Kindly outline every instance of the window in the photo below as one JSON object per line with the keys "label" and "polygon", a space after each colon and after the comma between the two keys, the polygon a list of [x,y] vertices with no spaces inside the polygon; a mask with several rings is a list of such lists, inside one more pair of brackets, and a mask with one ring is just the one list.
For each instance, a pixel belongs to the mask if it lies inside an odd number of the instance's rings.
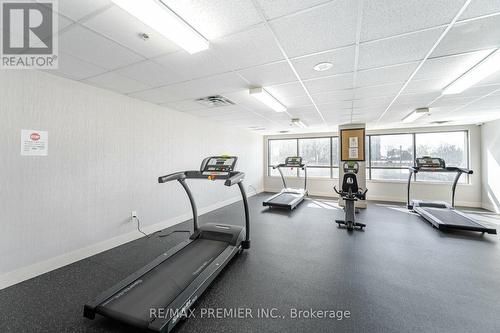
{"label": "window", "polygon": [[[283,140],[269,140],[269,176],[279,176],[279,172],[275,169],[272,169],[272,166],[285,162],[286,157],[293,156],[297,155],[297,139],[289,139]],[[282,169],[284,176],[297,176],[296,171],[288,169]]]}
{"label": "window", "polygon": [[413,151],[413,134],[395,134],[393,135],[374,135],[370,136],[369,163],[371,170],[371,179],[380,180],[404,180],[408,178],[408,167],[412,165],[414,160]]}
{"label": "window", "polygon": [[[452,132],[413,133],[398,134],[366,135],[365,153],[367,174],[367,179],[380,180],[390,180],[407,181],[409,174],[408,167],[413,165],[416,157],[430,156],[443,158],[448,166],[468,167],[468,131],[454,131]],[[278,170],[272,170],[271,166],[284,162],[287,156],[302,156],[308,167],[308,176],[324,178],[338,178],[340,165],[339,146],[339,137],[320,137],[315,138],[273,139],[268,140],[269,158],[269,176],[279,176]],[[418,173],[415,179],[419,181],[453,181],[455,174],[449,173]],[[291,177],[304,176],[303,170],[282,169],[285,176]],[[461,177],[460,182],[464,183],[468,182],[468,177]]]}
{"label": "window", "polygon": [[[332,156],[331,151],[331,138],[307,138],[307,139],[298,139],[299,145],[299,154],[307,165],[308,176],[315,177],[322,177],[331,178],[331,160]],[[304,171],[300,169],[300,176],[304,176]]]}
{"label": "window", "polygon": [[[439,157],[445,160],[447,166],[468,167],[468,154],[467,150],[468,144],[466,131],[460,131],[456,132],[434,133],[419,133],[415,134],[416,148],[416,153],[417,157],[428,156]],[[418,173],[416,179],[422,181],[453,181],[455,174],[453,173]],[[468,181],[466,177],[463,176],[459,181],[463,183]]]}

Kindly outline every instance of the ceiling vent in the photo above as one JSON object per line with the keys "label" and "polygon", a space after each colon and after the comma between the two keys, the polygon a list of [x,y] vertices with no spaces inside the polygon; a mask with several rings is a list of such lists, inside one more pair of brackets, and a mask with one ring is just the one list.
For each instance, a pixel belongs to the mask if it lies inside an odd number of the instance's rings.
{"label": "ceiling vent", "polygon": [[225,97],[224,97],[220,95],[212,95],[214,96],[209,96],[202,98],[201,98],[194,100],[198,103],[210,108],[221,107],[226,106],[235,105],[235,103]]}
{"label": "ceiling vent", "polygon": [[435,124],[443,124],[451,122],[446,120],[442,120],[440,121],[433,121],[430,123]]}

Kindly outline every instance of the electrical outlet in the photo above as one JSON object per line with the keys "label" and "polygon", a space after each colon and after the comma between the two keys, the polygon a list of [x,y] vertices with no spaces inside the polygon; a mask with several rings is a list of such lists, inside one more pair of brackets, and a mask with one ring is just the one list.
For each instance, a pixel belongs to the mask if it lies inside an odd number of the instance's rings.
{"label": "electrical outlet", "polygon": [[131,217],[132,219],[137,218],[137,212],[136,211],[132,211],[131,213]]}

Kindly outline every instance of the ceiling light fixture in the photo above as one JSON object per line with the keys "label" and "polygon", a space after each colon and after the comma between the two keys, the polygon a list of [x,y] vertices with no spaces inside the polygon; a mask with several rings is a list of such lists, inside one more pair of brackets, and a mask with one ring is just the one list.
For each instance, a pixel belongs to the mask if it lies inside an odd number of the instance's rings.
{"label": "ceiling light fixture", "polygon": [[209,48],[209,42],[201,35],[166,5],[158,0],[145,0],[141,1],[135,0],[111,0],[117,5],[135,17],[191,54],[193,54]]}
{"label": "ceiling light fixture", "polygon": [[288,109],[283,104],[270,94],[263,88],[259,87],[261,88],[253,88],[249,90],[250,95],[254,97],[264,104],[266,105],[272,109],[277,112],[284,112]]}
{"label": "ceiling light fixture", "polygon": [[490,55],[473,67],[468,71],[450,84],[443,90],[442,94],[445,95],[454,94],[458,94],[462,92],[499,70],[500,70],[500,49],[498,49],[490,54]]}
{"label": "ceiling light fixture", "polygon": [[292,125],[296,126],[300,128],[307,128],[308,126],[302,121],[298,118],[293,118],[292,120],[291,118],[292,124]]}
{"label": "ceiling light fixture", "polygon": [[334,65],[330,62],[323,62],[316,64],[313,68],[314,70],[319,72],[328,70],[332,68],[333,66]]}
{"label": "ceiling light fixture", "polygon": [[415,121],[421,117],[427,114],[428,116],[429,112],[429,108],[418,108],[413,111],[405,117],[402,120],[403,123],[410,123]]}

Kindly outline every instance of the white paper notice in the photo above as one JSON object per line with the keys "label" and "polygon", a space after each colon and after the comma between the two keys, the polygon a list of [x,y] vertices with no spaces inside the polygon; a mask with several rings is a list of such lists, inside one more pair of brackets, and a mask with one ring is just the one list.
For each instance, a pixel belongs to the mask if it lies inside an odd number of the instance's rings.
{"label": "white paper notice", "polygon": [[349,148],[358,148],[358,137],[349,137]]}
{"label": "white paper notice", "polygon": [[48,156],[48,131],[28,130],[21,130],[21,156]]}
{"label": "white paper notice", "polygon": [[349,148],[349,159],[358,159],[358,148]]}

